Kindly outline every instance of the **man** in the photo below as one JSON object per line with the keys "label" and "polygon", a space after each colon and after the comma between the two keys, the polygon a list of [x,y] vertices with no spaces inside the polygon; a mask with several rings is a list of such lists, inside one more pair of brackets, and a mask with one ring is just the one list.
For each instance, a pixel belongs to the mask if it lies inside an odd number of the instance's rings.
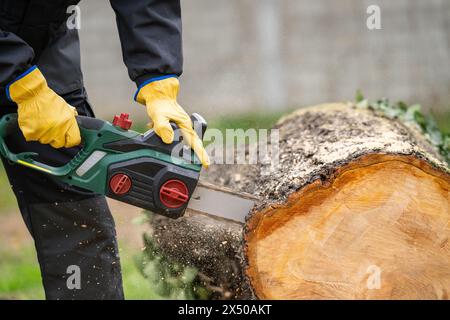
{"label": "man", "polygon": [[[20,131],[8,138],[7,144],[13,152],[30,151],[38,153],[40,161],[55,166],[66,164],[79,150],[80,134],[75,115],[94,116],[88,101],[82,78],[78,35],[77,30],[70,30],[66,25],[68,7],[77,4],[80,0],[0,0],[0,116],[17,111]],[[25,167],[14,165],[2,159],[5,168],[27,227],[34,239],[47,299],[123,299],[122,283],[115,231],[114,222],[104,197],[59,183],[47,175]],[[203,165],[207,166],[209,160],[200,140],[193,131],[189,117],[176,101],[179,83],[177,78],[182,72],[181,23],[179,0],[110,0],[116,15],[123,55],[130,77],[138,87],[135,100],[146,106],[156,132],[166,144],[173,141],[173,132],[168,122],[173,121],[181,128],[184,137],[196,153]],[[72,273],[79,271],[81,286],[70,285]]]}

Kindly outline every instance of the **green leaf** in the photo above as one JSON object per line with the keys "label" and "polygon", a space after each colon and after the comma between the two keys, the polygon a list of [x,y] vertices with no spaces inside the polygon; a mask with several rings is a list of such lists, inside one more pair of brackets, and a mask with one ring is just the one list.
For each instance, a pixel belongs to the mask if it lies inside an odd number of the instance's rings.
{"label": "green leaf", "polygon": [[359,88],[356,93],[356,98],[355,96],[356,102],[357,103],[359,103],[365,100],[364,96],[361,90]]}
{"label": "green leaf", "polygon": [[197,270],[194,268],[190,267],[186,267],[182,275],[181,280],[182,278],[183,283],[188,284],[192,283],[197,275]]}
{"label": "green leaf", "polygon": [[356,104],[357,107],[363,109],[367,109],[369,106],[369,104],[367,100],[363,100]]}
{"label": "green leaf", "polygon": [[414,114],[414,121],[420,126],[422,130],[426,132],[427,128],[427,119],[420,111],[416,111]]}
{"label": "green leaf", "polygon": [[383,111],[385,111],[385,115],[389,118],[392,119],[399,117],[402,113],[402,111],[400,109],[396,108],[387,108]]}
{"label": "green leaf", "polygon": [[450,135],[448,135],[444,137],[443,148],[443,149],[448,151],[449,153],[450,151]]}
{"label": "green leaf", "polygon": [[415,122],[416,117],[416,113],[421,113],[421,107],[419,104],[415,104],[407,108],[407,109],[404,120],[408,122]]}
{"label": "green leaf", "polygon": [[426,117],[425,118],[426,132],[429,136],[430,140],[434,145],[439,147],[439,146],[443,145],[444,139],[443,135],[437,125],[436,121],[430,116]]}
{"label": "green leaf", "polygon": [[408,105],[402,101],[399,101],[397,104],[398,107],[401,111],[406,112],[408,109]]}

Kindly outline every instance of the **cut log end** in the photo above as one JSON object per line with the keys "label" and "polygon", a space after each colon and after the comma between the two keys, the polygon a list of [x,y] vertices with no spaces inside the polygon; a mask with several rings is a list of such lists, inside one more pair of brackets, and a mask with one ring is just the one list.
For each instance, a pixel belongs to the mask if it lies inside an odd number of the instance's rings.
{"label": "cut log end", "polygon": [[449,175],[435,169],[427,162],[411,156],[373,154],[364,156],[336,170],[332,177],[325,182],[319,180],[291,194],[287,202],[282,205],[272,206],[253,214],[248,221],[245,235],[247,268],[246,272],[256,297],[266,299],[386,299],[447,298],[450,291],[450,180]]}

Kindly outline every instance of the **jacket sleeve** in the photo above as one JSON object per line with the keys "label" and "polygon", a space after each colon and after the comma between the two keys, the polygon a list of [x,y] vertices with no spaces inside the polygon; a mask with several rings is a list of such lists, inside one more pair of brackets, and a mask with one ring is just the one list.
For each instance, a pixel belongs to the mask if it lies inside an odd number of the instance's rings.
{"label": "jacket sleeve", "polygon": [[112,6],[116,14],[116,18],[120,37],[124,61],[127,67],[130,78],[135,81],[138,87],[148,80],[163,76],[174,75],[179,76],[182,72],[183,57],[182,56],[182,30],[180,0],[110,0]]}
{"label": "jacket sleeve", "polygon": [[7,32],[0,30],[0,87],[4,88],[8,84],[25,71],[31,67],[34,57],[34,51],[26,42],[13,33]]}

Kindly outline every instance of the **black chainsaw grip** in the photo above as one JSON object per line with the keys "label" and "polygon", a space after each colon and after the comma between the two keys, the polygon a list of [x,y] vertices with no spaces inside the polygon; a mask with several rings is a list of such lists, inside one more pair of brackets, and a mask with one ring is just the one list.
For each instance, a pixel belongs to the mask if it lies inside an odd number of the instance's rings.
{"label": "black chainsaw grip", "polygon": [[83,116],[76,116],[77,123],[79,127],[90,130],[99,130],[104,126],[105,122],[102,120],[94,118]]}
{"label": "black chainsaw grip", "polygon": [[20,130],[19,125],[17,119],[17,114],[12,114],[14,115],[7,115],[5,116],[5,120],[7,121],[5,130],[6,134],[6,136],[8,136]]}

